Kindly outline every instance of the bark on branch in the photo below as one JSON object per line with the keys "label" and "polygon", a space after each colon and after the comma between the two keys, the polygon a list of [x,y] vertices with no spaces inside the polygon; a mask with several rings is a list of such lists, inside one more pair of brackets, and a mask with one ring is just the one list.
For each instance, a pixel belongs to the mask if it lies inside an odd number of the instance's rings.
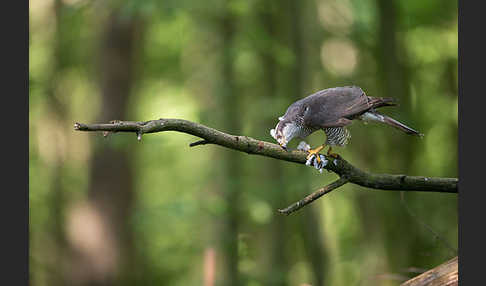
{"label": "bark on branch", "polygon": [[457,256],[452,259],[420,275],[401,284],[401,286],[449,286],[458,285],[458,258]]}
{"label": "bark on branch", "polygon": [[[296,163],[305,164],[307,152],[298,150],[288,151],[283,150],[279,145],[245,136],[231,135],[203,125],[182,119],[160,119],[140,122],[130,121],[114,121],[104,124],[92,124],[74,123],[74,129],[78,131],[103,131],[105,136],[110,133],[121,132],[132,132],[137,135],[137,139],[141,140],[143,134],[167,131],[175,131],[190,134],[201,138],[202,140],[190,144],[191,147],[199,145],[214,144],[250,154],[265,156]],[[295,204],[279,212],[288,214],[313,201],[324,194],[348,182],[372,189],[396,191],[412,191],[458,193],[458,178],[448,178],[369,173],[354,167],[340,156],[336,159],[328,157],[329,163],[324,168],[337,174],[341,179],[317,191]]]}

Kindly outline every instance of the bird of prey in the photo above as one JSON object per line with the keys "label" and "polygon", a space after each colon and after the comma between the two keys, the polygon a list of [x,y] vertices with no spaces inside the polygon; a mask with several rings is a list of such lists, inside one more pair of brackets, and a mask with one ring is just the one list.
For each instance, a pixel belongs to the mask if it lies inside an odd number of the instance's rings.
{"label": "bird of prey", "polygon": [[295,137],[304,138],[316,131],[322,129],[325,133],[327,137],[325,143],[314,149],[309,150],[308,159],[315,155],[317,160],[320,160],[318,153],[328,145],[329,147],[327,154],[329,156],[337,158],[337,154],[332,153],[332,146],[345,146],[348,142],[350,134],[346,127],[351,124],[353,120],[360,120],[366,122],[380,122],[394,127],[408,134],[420,136],[424,135],[392,118],[377,112],[377,108],[396,105],[395,100],[389,97],[375,97],[367,96],[361,88],[356,86],[346,86],[324,89],[295,102],[289,106],[285,114],[279,120],[275,128],[270,131],[271,136],[279,143],[282,148],[287,149],[287,143]]}

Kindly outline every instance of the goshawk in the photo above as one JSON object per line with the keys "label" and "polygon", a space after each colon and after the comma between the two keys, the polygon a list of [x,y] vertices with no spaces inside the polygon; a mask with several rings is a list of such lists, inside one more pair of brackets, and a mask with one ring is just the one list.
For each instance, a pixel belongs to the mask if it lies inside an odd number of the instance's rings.
{"label": "goshawk", "polygon": [[322,129],[325,133],[327,137],[325,143],[315,149],[309,151],[308,159],[317,154],[327,145],[329,146],[327,156],[337,157],[337,154],[331,153],[331,146],[343,146],[347,144],[350,134],[346,127],[356,119],[367,122],[368,121],[380,122],[394,127],[408,134],[422,136],[422,134],[390,117],[378,113],[375,109],[385,106],[391,106],[396,105],[394,98],[384,98],[367,96],[361,88],[356,86],[347,86],[331,88],[319,91],[295,102],[289,106],[284,116],[280,117],[276,127],[270,131],[271,136],[276,139],[282,148],[286,149],[288,142],[295,137],[304,138],[316,131]]}

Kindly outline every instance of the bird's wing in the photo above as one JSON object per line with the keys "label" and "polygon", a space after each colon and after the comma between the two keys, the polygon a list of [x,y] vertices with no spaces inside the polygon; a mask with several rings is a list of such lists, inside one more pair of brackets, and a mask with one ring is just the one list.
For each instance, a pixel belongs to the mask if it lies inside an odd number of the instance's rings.
{"label": "bird's wing", "polygon": [[320,124],[321,129],[322,128],[337,127],[343,127],[352,123],[352,120],[350,120],[346,118],[340,118],[334,121],[329,121],[325,123]]}
{"label": "bird's wing", "polygon": [[303,99],[304,103],[307,108],[304,114],[304,123],[309,126],[322,128],[331,127],[341,127],[350,124],[352,117],[358,115],[372,107],[365,93],[358,87],[339,87],[324,90],[311,95]]}

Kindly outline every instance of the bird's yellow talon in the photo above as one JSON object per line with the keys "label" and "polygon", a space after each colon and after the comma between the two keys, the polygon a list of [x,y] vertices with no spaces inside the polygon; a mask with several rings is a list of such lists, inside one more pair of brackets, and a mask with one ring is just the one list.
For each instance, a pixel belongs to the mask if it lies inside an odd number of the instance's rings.
{"label": "bird's yellow talon", "polygon": [[307,157],[307,160],[311,158],[314,154],[315,155],[318,162],[320,163],[321,159],[320,161],[320,156],[318,156],[318,154],[321,150],[325,148],[325,145],[322,145],[320,146],[315,149],[308,150],[308,154],[309,153]]}

